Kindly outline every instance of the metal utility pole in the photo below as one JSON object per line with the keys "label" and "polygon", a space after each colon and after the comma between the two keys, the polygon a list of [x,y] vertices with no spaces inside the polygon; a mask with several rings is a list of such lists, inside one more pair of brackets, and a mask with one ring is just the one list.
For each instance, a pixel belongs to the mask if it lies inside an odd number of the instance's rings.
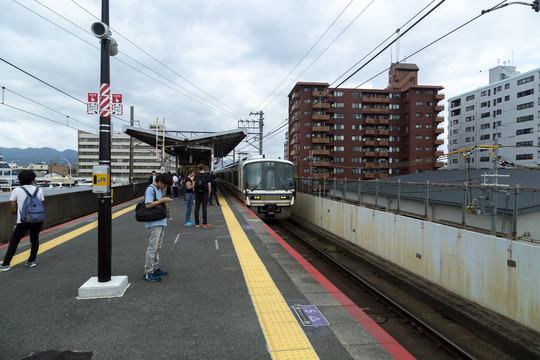
{"label": "metal utility pole", "polygon": [[[251,112],[250,115],[259,115],[259,120],[238,120],[238,128],[244,128],[248,129],[248,135],[255,135],[254,137],[259,139],[259,145],[258,149],[259,151],[259,155],[263,155],[263,137],[264,117],[264,113],[261,111],[255,113]],[[257,148],[256,146],[249,142],[249,139],[245,139],[247,143]],[[256,132],[250,132],[250,129],[259,130]],[[247,123],[247,126],[243,125]]]}
{"label": "metal utility pole", "polygon": [[[134,168],[133,170],[134,162],[134,158],[133,160],[134,155],[134,151],[133,146],[134,146],[133,142],[133,138],[134,137],[130,136],[130,142],[129,163],[129,183],[133,185],[133,174]],[[134,106],[130,106],[130,126],[133,127],[134,125]]]}
{"label": "metal utility pole", "polygon": [[[100,115],[99,138],[99,164],[110,168],[111,164],[111,110],[110,75],[110,41],[109,37],[103,37],[101,41],[100,80]],[[98,195],[98,282],[107,282],[111,280],[112,229],[111,206],[110,175],[107,180],[108,192],[104,193]],[[109,26],[109,0],[102,0],[102,23]]]}

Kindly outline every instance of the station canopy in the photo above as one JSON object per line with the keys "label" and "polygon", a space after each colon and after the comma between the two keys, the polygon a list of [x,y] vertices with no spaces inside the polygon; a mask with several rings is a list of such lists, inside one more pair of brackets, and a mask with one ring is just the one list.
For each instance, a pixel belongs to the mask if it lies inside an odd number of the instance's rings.
{"label": "station canopy", "polygon": [[[229,131],[210,133],[189,138],[184,136],[173,136],[165,132],[165,137],[164,141],[166,153],[177,157],[180,163],[209,163],[213,157],[218,158],[222,158],[228,155],[247,135],[247,130],[243,129],[237,129]],[[151,146],[155,147],[157,142],[161,150],[163,139],[163,131],[158,131],[156,137],[156,130],[152,129],[142,129],[137,127],[127,126],[123,126],[123,132]],[[190,131],[169,131],[172,133],[198,133]]]}

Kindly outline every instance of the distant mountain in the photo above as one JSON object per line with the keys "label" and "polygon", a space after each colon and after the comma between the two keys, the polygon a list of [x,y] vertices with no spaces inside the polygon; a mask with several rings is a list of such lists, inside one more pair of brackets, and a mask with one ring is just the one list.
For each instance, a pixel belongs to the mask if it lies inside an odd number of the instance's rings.
{"label": "distant mountain", "polygon": [[11,162],[17,160],[17,165],[27,166],[31,163],[37,163],[44,162],[46,165],[52,162],[59,163],[66,163],[63,160],[55,159],[55,157],[60,157],[68,160],[73,165],[77,163],[77,151],[68,149],[69,150],[59,151],[48,147],[40,148],[29,148],[25,149],[15,148],[4,148],[0,147],[0,155],[2,155],[4,161]]}

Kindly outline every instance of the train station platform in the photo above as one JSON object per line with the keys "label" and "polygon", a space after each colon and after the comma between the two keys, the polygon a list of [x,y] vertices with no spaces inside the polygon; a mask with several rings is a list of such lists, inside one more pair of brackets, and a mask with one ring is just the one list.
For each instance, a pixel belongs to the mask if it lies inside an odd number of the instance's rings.
{"label": "train station platform", "polygon": [[[97,275],[97,215],[93,214],[42,232],[40,251],[34,269],[23,266],[29,254],[29,239],[21,241],[10,271],[0,273],[0,292],[2,331],[0,338],[0,359],[131,359],[412,359],[411,355],[259,219],[234,198],[220,196],[221,207],[208,207],[209,228],[184,227],[185,204],[183,199],[175,199],[170,206],[170,215],[160,258],[160,268],[169,272],[159,283],[143,281],[143,269],[148,237],[144,224],[135,222],[134,209],[138,199],[113,207],[112,244],[112,276],[128,276],[129,287],[121,297],[90,299],[78,299],[78,290],[88,279]],[[8,247],[4,245],[0,249],[2,259]]]}

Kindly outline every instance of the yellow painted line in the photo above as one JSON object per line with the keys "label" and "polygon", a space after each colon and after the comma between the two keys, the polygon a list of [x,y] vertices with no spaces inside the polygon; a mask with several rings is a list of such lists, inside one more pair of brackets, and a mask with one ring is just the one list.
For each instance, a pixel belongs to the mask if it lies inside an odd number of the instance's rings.
{"label": "yellow painted line", "polygon": [[272,358],[276,360],[310,360],[319,358],[301,327],[260,259],[233,213],[226,200],[220,195],[221,206],[246,282],[250,294]]}
{"label": "yellow painted line", "polygon": [[[82,227],[60,236],[44,243],[40,244],[38,254],[40,254],[53,248],[66,242],[91,230],[97,227],[98,223],[97,220],[93,222]],[[11,262],[11,266],[13,266],[23,262],[27,260],[30,254],[30,250],[27,250],[14,256]],[[134,209],[137,205],[133,205],[112,214],[112,219],[120,216]]]}

